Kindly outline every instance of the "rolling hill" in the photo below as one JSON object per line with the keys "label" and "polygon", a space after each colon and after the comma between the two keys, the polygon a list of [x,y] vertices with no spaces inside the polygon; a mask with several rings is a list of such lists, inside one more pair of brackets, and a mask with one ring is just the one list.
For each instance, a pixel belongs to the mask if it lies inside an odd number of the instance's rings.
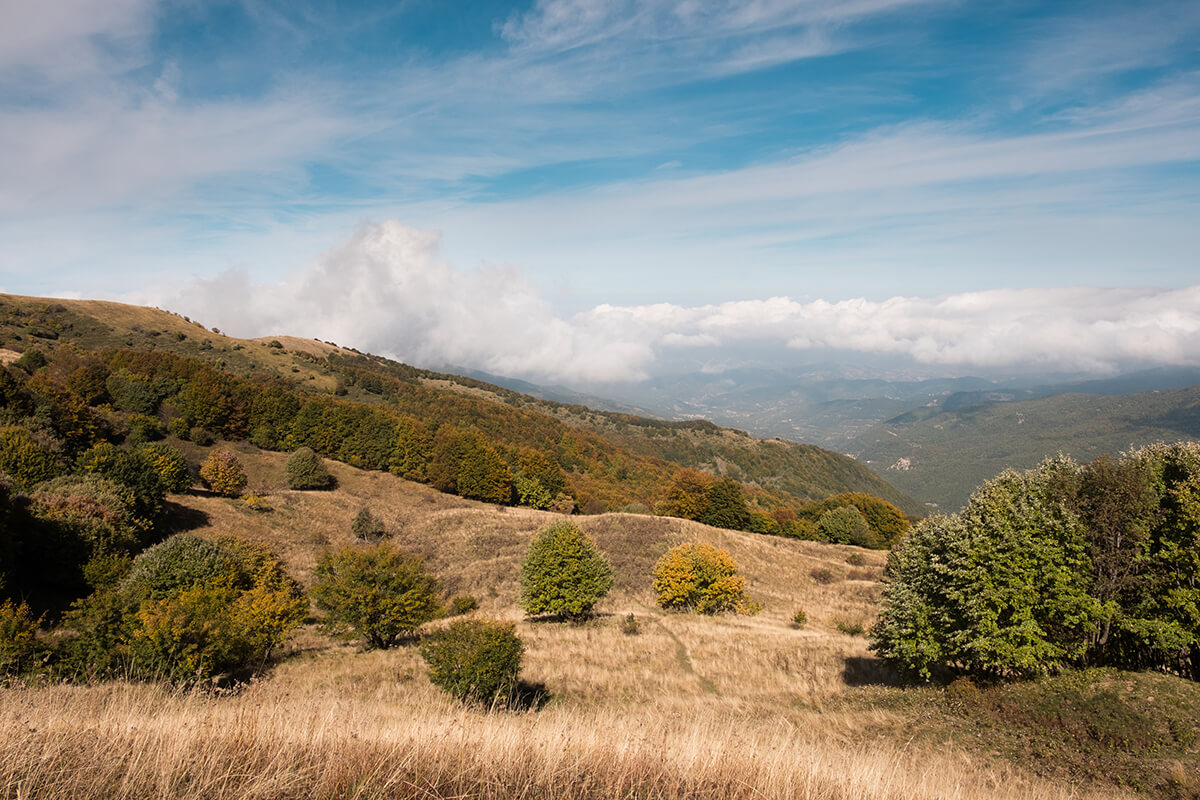
{"label": "rolling hill", "polygon": [[[669,422],[541,399],[475,379],[423,370],[327,342],[280,336],[243,341],[184,318],[162,310],[101,301],[46,299],[0,295],[0,342],[10,362],[30,347],[48,352],[148,353],[150,361],[167,354],[206,363],[225,375],[261,386],[272,385],[300,397],[332,397],[409,416],[432,430],[446,424],[478,430],[499,448],[534,448],[566,468],[576,500],[589,510],[615,509],[634,503],[653,507],[675,468],[692,465],[745,483],[752,499],[765,509],[819,500],[840,492],[860,491],[882,497],[913,516],[924,512],[924,504],[900,492],[853,459],[810,445],[758,440],[746,434],[699,421]],[[253,432],[235,427],[226,432],[244,438]]]}

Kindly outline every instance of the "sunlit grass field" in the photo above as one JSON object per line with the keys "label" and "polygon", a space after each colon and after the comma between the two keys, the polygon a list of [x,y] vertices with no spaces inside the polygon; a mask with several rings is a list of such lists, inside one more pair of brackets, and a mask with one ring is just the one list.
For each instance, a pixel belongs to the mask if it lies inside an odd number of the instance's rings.
{"label": "sunlit grass field", "polygon": [[[472,593],[481,603],[477,615],[514,620],[527,648],[522,675],[525,701],[490,709],[464,707],[433,688],[414,646],[371,652],[326,638],[311,624],[301,629],[273,666],[251,683],[200,692],[118,682],[84,686],[37,684],[0,690],[0,797],[13,798],[536,798],[1050,798],[1127,796],[1113,784],[1077,782],[1013,757],[997,742],[970,736],[970,717],[950,725],[955,701],[943,688],[894,688],[862,638],[838,629],[871,625],[885,554],[713,529],[686,521],[618,514],[577,519],[614,563],[617,586],[585,625],[524,620],[516,602],[519,562],[534,533],[554,516],[525,509],[499,509],[455,498],[388,476],[330,464],[340,486],[333,492],[286,491],[283,455],[245,449],[239,454],[251,474],[251,490],[266,497],[275,510],[255,513],[235,501],[200,495],[175,498],[177,525],[205,535],[233,533],[270,544],[299,579],[308,583],[319,551],[352,543],[350,520],[364,504],[384,519],[397,546],[422,554],[449,594]],[[653,603],[649,568],[670,545],[702,540],[731,550],[764,610],[758,616],[705,618],[660,612]],[[790,623],[799,608],[808,614],[803,629]],[[629,613],[637,619],[637,635],[623,629]]]}

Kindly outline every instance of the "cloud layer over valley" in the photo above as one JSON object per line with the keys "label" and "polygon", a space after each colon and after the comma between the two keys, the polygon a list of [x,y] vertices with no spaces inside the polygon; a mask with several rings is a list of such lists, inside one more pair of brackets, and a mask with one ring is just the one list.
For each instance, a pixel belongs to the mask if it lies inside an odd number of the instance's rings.
{"label": "cloud layer over valley", "polygon": [[765,350],[784,346],[798,353],[837,351],[970,372],[1110,371],[1153,365],[1200,366],[1200,285],[1176,289],[1071,287],[988,290],[933,297],[895,297],[879,301],[856,298],[805,301],[780,297],[688,306],[665,303],[623,306],[604,304],[570,315],[558,314],[543,292],[514,267],[488,266],[472,270],[457,269],[440,254],[441,235],[392,221],[362,225],[347,241],[325,253],[304,270],[278,283],[256,283],[243,270],[196,282],[164,305],[237,335],[295,334],[315,337],[427,367],[450,365],[538,381],[579,385],[641,380],[656,373],[665,361],[683,355],[700,362],[720,362],[726,349],[750,345]]}

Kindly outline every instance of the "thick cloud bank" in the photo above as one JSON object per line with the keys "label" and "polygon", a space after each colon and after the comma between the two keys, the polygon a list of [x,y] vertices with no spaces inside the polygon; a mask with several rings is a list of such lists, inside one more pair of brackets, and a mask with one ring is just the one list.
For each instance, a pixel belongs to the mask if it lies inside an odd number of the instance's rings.
{"label": "thick cloud bank", "polygon": [[1166,365],[1200,366],[1200,285],[1176,290],[1082,288],[992,290],[932,298],[897,297],[877,302],[863,299],[799,302],[783,297],[691,307],[668,304],[622,307],[602,305],[564,319],[515,268],[490,267],[469,271],[457,270],[438,256],[439,234],[390,221],[362,226],[346,243],[326,253],[304,272],[279,285],[253,285],[242,272],[199,283],[168,305],[244,336],[283,333],[318,337],[419,365],[455,365],[541,381],[592,383],[642,379],[652,374],[660,356],[683,349],[718,356],[723,346],[782,345],[798,350],[833,350],[910,359],[918,363],[971,369],[1072,370],[1108,372],[1127,366]]}

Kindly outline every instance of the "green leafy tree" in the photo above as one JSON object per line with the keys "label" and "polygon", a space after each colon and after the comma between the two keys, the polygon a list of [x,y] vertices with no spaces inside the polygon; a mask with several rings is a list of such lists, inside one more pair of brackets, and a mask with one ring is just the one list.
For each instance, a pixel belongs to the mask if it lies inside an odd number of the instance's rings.
{"label": "green leafy tree", "polygon": [[745,594],[745,578],[737,573],[737,565],[728,551],[704,543],[675,546],[656,562],[653,572],[654,580],[653,586],[659,605],[665,609],[710,614],[729,612],[754,614],[762,607]]}
{"label": "green leafy tree", "polygon": [[522,607],[528,615],[551,614],[577,619],[589,615],[596,603],[605,597],[613,585],[612,567],[590,538],[571,522],[557,520],[541,530],[533,540],[522,563],[520,577]]}
{"label": "green leafy tree", "polygon": [[864,547],[878,547],[882,545],[877,535],[872,531],[865,518],[856,506],[851,505],[829,509],[819,518],[816,526],[817,534],[822,540],[836,544],[848,544]]}
{"label": "green leafy tree", "polygon": [[192,487],[192,477],[185,456],[176,448],[161,441],[142,445],[139,449],[146,461],[156,472],[163,490],[168,493],[183,493]]}
{"label": "green leafy tree", "polygon": [[20,487],[28,488],[58,475],[60,471],[54,452],[34,438],[27,429],[17,426],[0,427],[0,471],[10,476]]}
{"label": "green leafy tree", "polygon": [[460,700],[487,705],[514,690],[518,683],[524,647],[512,624],[480,619],[457,620],[424,638],[419,651],[429,667],[429,676],[432,683]]}
{"label": "green leafy tree", "polygon": [[298,448],[289,456],[286,466],[287,479],[290,488],[298,490],[319,489],[328,489],[332,487],[334,482],[323,461],[311,448],[303,446]]}
{"label": "green leafy tree", "polygon": [[200,477],[207,487],[217,494],[229,497],[238,497],[247,486],[247,478],[239,459],[231,451],[223,449],[214,449],[200,467]]}
{"label": "green leafy tree", "polygon": [[750,526],[751,516],[745,501],[741,485],[730,478],[723,478],[713,483],[708,489],[706,508],[699,521],[710,526],[734,530],[745,530]]}
{"label": "green leafy tree", "polygon": [[61,476],[39,485],[32,495],[32,511],[39,519],[52,522],[69,530],[85,544],[87,552],[93,557],[112,553],[132,553],[139,549],[152,524],[138,514],[138,505],[132,490],[106,477],[93,475]]}
{"label": "green leafy tree", "polygon": [[135,499],[137,514],[151,526],[162,516],[165,491],[158,469],[145,452],[140,449],[135,450],[125,449],[109,443],[100,443],[83,452],[76,461],[76,472],[86,475],[97,475],[109,478],[131,489]]}
{"label": "green leafy tree", "polygon": [[512,499],[512,476],[505,462],[493,448],[482,442],[477,442],[466,451],[460,464],[456,485],[458,493],[461,497],[498,504],[509,504]]}
{"label": "green leafy tree", "polygon": [[1009,470],[975,491],[960,516],[938,518],[918,526],[893,552],[889,560],[883,607],[873,634],[873,649],[897,666],[926,679],[939,672],[958,672],[985,678],[1041,675],[1082,659],[1103,610],[1089,593],[1092,565],[1087,557],[1087,533],[1077,514],[1061,500],[1061,485],[1077,480],[1078,466],[1063,458],[1050,460],[1024,475]]}
{"label": "green leafy tree", "polygon": [[421,625],[439,616],[440,581],[426,570],[420,557],[403,554],[384,542],[367,550],[345,549],[323,555],[318,561],[315,572],[316,583],[310,592],[318,607],[327,612],[326,628],[334,632],[361,637],[369,647],[387,649],[414,635]]}

